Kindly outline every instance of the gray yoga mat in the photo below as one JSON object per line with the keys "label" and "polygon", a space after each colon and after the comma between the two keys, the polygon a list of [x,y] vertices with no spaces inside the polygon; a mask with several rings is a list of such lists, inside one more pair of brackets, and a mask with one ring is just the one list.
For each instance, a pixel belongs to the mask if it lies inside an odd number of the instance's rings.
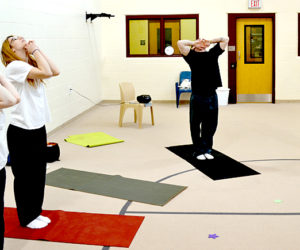
{"label": "gray yoga mat", "polygon": [[47,179],[46,184],[50,186],[94,194],[101,195],[133,201],[145,203],[154,205],[163,206],[181,192],[187,188],[186,186],[182,186],[167,184],[153,182],[134,179],[127,178],[117,175],[109,175],[75,170],[71,169],[62,168],[47,174]]}

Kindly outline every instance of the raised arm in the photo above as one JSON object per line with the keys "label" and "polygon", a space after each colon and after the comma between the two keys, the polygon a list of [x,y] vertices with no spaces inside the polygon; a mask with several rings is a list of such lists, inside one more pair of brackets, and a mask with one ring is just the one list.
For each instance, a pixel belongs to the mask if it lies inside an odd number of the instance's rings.
{"label": "raised arm", "polygon": [[53,76],[53,74],[49,65],[46,59],[42,54],[40,50],[36,45],[34,41],[29,41],[26,47],[26,49],[28,53],[33,55],[34,56],[37,63],[37,67],[33,67],[30,71],[28,75],[28,78],[31,79],[44,79]]}
{"label": "raised arm", "polygon": [[179,50],[182,55],[187,56],[189,53],[191,49],[192,48],[190,47],[195,45],[195,41],[185,40],[179,40],[177,43]]}
{"label": "raised arm", "polygon": [[210,40],[209,41],[210,44],[215,43],[220,43],[220,46],[222,50],[225,50],[228,45],[229,39],[228,37],[220,37],[218,38],[217,38]]}
{"label": "raised arm", "polygon": [[41,49],[40,52],[42,55],[46,60],[52,72],[53,76],[57,76],[61,73],[60,72],[58,68],[51,59],[47,56],[45,54]]}
{"label": "raised arm", "polygon": [[17,91],[12,84],[7,81],[1,74],[0,76],[0,109],[7,108],[12,106],[20,102],[20,97]]}

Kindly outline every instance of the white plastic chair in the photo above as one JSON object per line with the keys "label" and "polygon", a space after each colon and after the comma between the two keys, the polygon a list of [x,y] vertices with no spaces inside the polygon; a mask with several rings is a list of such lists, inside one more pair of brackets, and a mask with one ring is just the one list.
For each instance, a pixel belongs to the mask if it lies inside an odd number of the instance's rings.
{"label": "white plastic chair", "polygon": [[120,110],[119,125],[121,128],[123,124],[123,120],[125,112],[128,108],[133,108],[134,110],[134,123],[138,122],[139,129],[140,128],[142,128],[142,123],[143,111],[144,107],[150,107],[152,123],[153,126],[154,124],[154,120],[152,102],[146,104],[140,103],[136,101],[135,91],[134,87],[132,83],[125,82],[119,84],[121,97]]}

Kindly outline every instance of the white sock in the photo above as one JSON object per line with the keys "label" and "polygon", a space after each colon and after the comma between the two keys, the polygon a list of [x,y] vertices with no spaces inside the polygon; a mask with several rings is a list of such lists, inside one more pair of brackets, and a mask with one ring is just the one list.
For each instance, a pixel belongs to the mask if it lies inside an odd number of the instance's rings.
{"label": "white sock", "polygon": [[204,154],[200,154],[202,155],[198,155],[196,158],[199,160],[206,160],[206,156],[205,158]]}
{"label": "white sock", "polygon": [[209,160],[215,159],[214,158],[211,154],[207,153],[205,153],[205,157]]}
{"label": "white sock", "polygon": [[46,223],[48,224],[52,221],[49,219],[50,218],[40,215],[35,219],[37,219]]}
{"label": "white sock", "polygon": [[33,229],[38,229],[46,227],[48,224],[48,223],[42,221],[37,219],[34,220],[27,225],[26,227]]}

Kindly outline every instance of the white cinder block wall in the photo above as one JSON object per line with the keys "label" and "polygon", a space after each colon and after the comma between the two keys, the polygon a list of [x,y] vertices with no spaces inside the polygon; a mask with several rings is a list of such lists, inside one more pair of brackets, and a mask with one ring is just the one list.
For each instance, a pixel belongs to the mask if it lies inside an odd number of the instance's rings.
{"label": "white cinder block wall", "polygon": [[[200,37],[209,38],[207,39],[228,35],[228,13],[276,13],[276,19],[276,100],[300,100],[300,59],[297,55],[297,44],[298,40],[297,29],[297,13],[300,12],[300,0],[294,0],[285,1],[275,0],[262,0],[262,9],[248,9],[248,0],[233,0],[229,1],[213,0],[209,1],[203,0],[167,0],[163,1],[159,0],[146,1],[134,0],[116,0],[112,1],[106,0],[102,0],[99,4],[101,11],[114,14],[117,16],[109,20],[96,21],[101,24],[101,33],[97,33],[101,42],[99,48],[102,68],[101,79],[104,99],[119,99],[119,92],[118,83],[121,81],[131,81],[136,85],[137,94],[149,93],[154,100],[175,100],[175,93],[174,84],[178,79],[178,75],[180,71],[189,69],[187,65],[182,58],[126,58],[126,32],[125,15],[162,14],[199,14],[199,31]],[[226,52],[219,59],[223,84],[226,88],[228,85],[228,56]]]}
{"label": "white cinder block wall", "polygon": [[[48,99],[52,115],[52,120],[47,126],[48,132],[57,127],[88,109],[95,104],[81,97],[74,92],[69,93],[69,87],[73,88],[96,103],[102,100],[102,93],[99,73],[100,67],[98,48],[100,43],[97,40],[96,32],[100,32],[100,27],[89,22],[85,23],[85,12],[97,12],[95,0],[31,0],[21,1],[23,0],[0,0],[0,34],[1,46],[4,39],[10,34],[23,36],[27,39],[34,39],[40,47],[57,65],[61,71],[60,76],[46,80]],[[0,72],[3,73],[4,68],[1,63]],[[7,121],[9,119],[9,110],[8,115]]]}

